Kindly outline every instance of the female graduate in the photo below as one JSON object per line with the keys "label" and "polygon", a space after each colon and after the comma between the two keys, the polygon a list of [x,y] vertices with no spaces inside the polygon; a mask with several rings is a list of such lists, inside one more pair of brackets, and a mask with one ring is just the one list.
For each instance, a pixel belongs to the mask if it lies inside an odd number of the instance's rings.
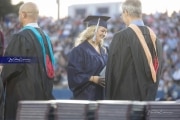
{"label": "female graduate", "polygon": [[73,94],[74,99],[85,100],[101,100],[104,98],[104,94],[105,78],[101,76],[100,75],[101,71],[105,68],[108,56],[106,47],[103,46],[103,42],[105,37],[107,33],[107,23],[106,21],[111,17],[101,16],[88,16],[84,21],[84,22],[88,22],[88,27],[80,34],[79,38],[75,41],[75,46],[72,50],[69,55],[68,64],[68,71],[67,69],[68,75],[68,81],[69,87]]}

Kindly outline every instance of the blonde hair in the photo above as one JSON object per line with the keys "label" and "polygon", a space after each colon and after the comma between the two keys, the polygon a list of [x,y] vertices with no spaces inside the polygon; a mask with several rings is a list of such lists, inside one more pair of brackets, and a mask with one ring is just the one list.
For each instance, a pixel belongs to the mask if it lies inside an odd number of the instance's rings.
{"label": "blonde hair", "polygon": [[[87,27],[84,31],[83,30],[75,41],[75,46],[74,44],[75,47],[84,42],[85,41],[92,39],[93,39],[93,38],[95,34],[95,32],[96,26],[89,26],[91,27]],[[101,47],[103,44],[103,40],[101,40],[100,45]]]}

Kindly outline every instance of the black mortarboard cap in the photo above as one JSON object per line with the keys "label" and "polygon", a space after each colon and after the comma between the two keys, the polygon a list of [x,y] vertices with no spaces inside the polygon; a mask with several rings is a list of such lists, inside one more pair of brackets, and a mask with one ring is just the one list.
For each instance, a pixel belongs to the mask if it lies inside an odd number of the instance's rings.
{"label": "black mortarboard cap", "polygon": [[106,29],[107,27],[107,20],[111,17],[105,16],[88,16],[85,20],[84,18],[84,22],[87,22],[88,23],[88,27],[91,26],[95,25],[96,27],[96,25],[105,27]]}

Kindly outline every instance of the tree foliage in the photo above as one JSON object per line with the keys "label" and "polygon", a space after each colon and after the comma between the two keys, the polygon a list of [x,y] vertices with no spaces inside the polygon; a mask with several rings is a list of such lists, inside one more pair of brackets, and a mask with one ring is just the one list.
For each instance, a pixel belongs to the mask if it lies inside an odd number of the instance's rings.
{"label": "tree foliage", "polygon": [[5,16],[11,13],[19,14],[18,13],[19,7],[24,3],[22,2],[21,2],[16,5],[12,5],[11,0],[0,0],[0,19],[4,19]]}

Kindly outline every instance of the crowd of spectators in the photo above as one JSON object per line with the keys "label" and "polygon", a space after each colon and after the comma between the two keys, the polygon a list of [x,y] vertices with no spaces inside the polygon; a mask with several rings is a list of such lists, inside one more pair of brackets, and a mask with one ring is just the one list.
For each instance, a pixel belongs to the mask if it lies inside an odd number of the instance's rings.
{"label": "crowd of spectators", "polygon": [[[148,15],[144,14],[143,17],[145,24],[151,27],[155,32],[162,43],[164,52],[163,57],[164,57],[163,62],[164,66],[163,67],[162,75],[159,86],[157,96],[157,100],[175,100],[180,99],[180,46],[180,31],[180,12],[175,12],[170,15],[166,13],[157,13]],[[78,34],[87,26],[82,22],[83,18],[73,18],[69,17],[57,20],[50,17],[40,17],[38,22],[40,27],[49,34],[52,41],[54,52],[56,63],[55,67],[55,71],[56,77],[54,81],[54,85],[63,88],[68,87],[67,80],[67,75],[66,70],[68,59],[68,54],[73,47],[75,40]],[[20,28],[18,21],[18,17],[15,15],[11,15],[11,16],[0,22],[0,26],[2,27],[5,38],[5,43],[7,47],[10,40],[10,36],[14,33],[18,32]],[[119,15],[114,15],[111,19],[108,24],[108,32],[107,37],[105,41],[105,45],[109,45],[111,41],[113,34],[118,31],[125,27]]]}

